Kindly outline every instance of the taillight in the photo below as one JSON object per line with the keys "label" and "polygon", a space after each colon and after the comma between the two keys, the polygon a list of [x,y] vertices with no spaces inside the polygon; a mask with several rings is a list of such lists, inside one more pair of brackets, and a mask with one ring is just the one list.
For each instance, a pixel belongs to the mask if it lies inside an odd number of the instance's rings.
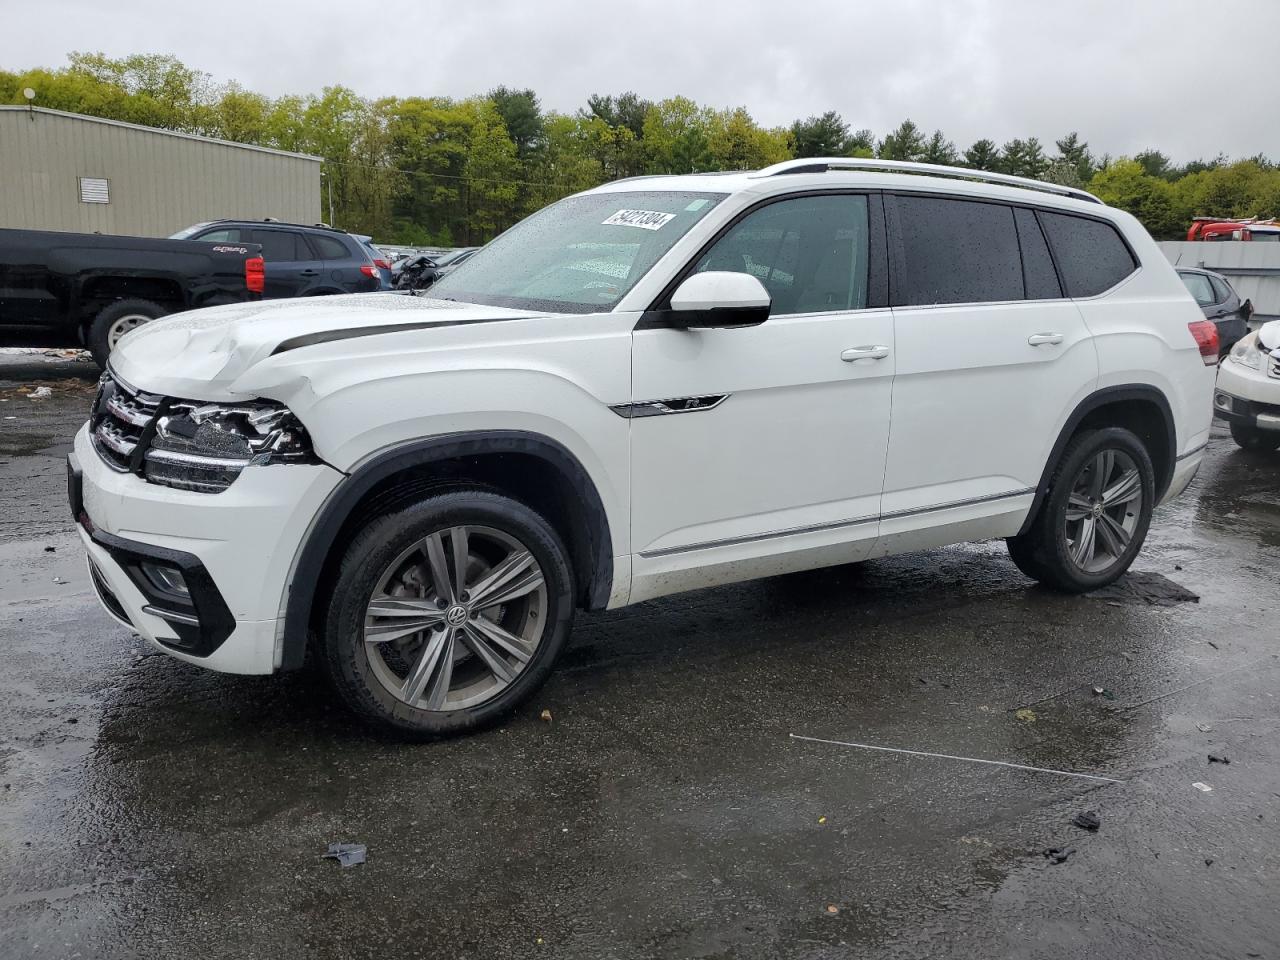
{"label": "taillight", "polygon": [[265,265],[262,256],[245,259],[244,266],[246,287],[251,292],[260,294],[264,292],[265,284]]}
{"label": "taillight", "polygon": [[360,272],[364,275],[371,278],[375,278],[378,276],[377,269],[371,262],[360,266]]}
{"label": "taillight", "polygon": [[1218,331],[1215,324],[1206,320],[1200,320],[1189,323],[1188,327],[1197,345],[1203,361],[1206,366],[1214,366],[1218,363],[1220,350],[1220,343]]}
{"label": "taillight", "polygon": [[380,269],[390,269],[390,262],[384,259],[375,259],[373,262],[376,267]]}

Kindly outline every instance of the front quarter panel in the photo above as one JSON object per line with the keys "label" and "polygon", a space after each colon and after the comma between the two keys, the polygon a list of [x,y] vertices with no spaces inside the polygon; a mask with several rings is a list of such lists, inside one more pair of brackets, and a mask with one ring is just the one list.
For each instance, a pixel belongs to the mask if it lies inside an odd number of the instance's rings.
{"label": "front quarter panel", "polygon": [[628,423],[609,408],[631,400],[631,334],[637,314],[565,315],[421,329],[334,341],[284,352],[261,363],[233,386],[235,393],[271,397],[287,404],[308,430],[318,457],[349,474],[373,457],[408,442],[447,435],[485,431],[523,431],[553,439],[575,456],[595,484],[607,516],[615,555],[630,553],[627,507],[629,490]]}

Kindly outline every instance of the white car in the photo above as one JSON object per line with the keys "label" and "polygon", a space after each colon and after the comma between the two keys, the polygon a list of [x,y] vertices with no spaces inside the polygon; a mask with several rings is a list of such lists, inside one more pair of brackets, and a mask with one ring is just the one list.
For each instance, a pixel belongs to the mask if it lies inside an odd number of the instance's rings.
{"label": "white car", "polygon": [[1219,368],[1214,403],[1215,415],[1228,422],[1233,439],[1244,449],[1255,451],[1273,451],[1280,448],[1280,321],[1272,321],[1237,342]]}
{"label": "white car", "polygon": [[564,645],[576,609],[616,608],[680,591],[973,540],[1004,537],[1019,568],[1056,589],[1085,592],[1116,579],[1140,550],[1154,506],[1182,492],[1197,469],[1210,432],[1217,333],[1136,219],[1074,189],[970,170],[845,159],[802,159],[747,173],[639,178],[609,184],[557,202],[510,229],[421,298],[378,295],[237,305],[187,313],[139,328],[120,342],[69,465],[72,504],[101,599],[112,614],[169,655],[216,670],[267,675],[318,657],[346,701],[365,718],[413,736],[467,730],[502,715],[538,688]]}

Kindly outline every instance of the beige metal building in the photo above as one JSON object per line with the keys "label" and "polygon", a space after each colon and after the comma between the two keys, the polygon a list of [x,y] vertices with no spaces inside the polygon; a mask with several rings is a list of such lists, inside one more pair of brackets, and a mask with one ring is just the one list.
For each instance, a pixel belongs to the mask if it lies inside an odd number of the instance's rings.
{"label": "beige metal building", "polygon": [[220,218],[275,219],[310,224],[321,220],[320,158],[47,109],[0,105],[0,227],[164,237],[196,222]]}

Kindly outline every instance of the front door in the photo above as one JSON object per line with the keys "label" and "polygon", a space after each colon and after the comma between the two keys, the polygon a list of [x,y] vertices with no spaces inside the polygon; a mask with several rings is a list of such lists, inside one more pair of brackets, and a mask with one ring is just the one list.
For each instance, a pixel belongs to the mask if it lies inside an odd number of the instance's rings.
{"label": "front door", "polygon": [[889,427],[890,391],[894,368],[892,316],[868,266],[883,255],[883,224],[878,195],[836,194],[779,199],[744,215],[701,255],[691,269],[747,272],[761,279],[772,297],[771,316],[761,326],[733,329],[637,329],[634,335],[631,419],[633,583],[631,601],[706,585],[865,558],[875,541]]}

